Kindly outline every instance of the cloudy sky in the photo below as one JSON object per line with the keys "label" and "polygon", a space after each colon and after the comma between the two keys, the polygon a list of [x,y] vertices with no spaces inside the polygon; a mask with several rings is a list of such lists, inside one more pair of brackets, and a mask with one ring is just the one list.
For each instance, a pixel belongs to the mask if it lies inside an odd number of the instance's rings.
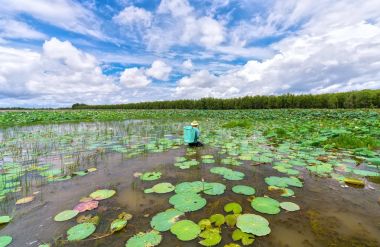
{"label": "cloudy sky", "polygon": [[296,93],[320,93],[380,88],[380,0],[374,0],[301,0],[121,0],[1,0],[0,9],[0,107],[18,106],[41,107],[69,106],[77,102],[90,104],[119,103],[187,98],[216,97],[234,97],[246,95]]}

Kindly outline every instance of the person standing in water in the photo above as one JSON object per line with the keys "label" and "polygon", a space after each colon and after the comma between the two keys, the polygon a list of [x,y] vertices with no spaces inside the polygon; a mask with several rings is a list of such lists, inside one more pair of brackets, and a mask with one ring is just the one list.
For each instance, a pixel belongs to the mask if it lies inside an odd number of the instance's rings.
{"label": "person standing in water", "polygon": [[194,147],[199,147],[204,145],[199,141],[200,134],[199,125],[200,124],[196,121],[193,121],[190,126],[185,126],[184,129],[184,141],[186,144],[187,142],[189,146]]}

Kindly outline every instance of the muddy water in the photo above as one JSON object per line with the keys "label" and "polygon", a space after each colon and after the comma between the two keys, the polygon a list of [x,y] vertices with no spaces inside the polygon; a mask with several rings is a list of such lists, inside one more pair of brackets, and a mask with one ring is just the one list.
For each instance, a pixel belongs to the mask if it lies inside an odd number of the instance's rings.
{"label": "muddy water", "polygon": [[[47,185],[40,188],[40,193],[35,201],[28,205],[18,207],[13,222],[2,229],[0,234],[8,234],[14,237],[13,246],[38,246],[38,243],[47,242],[53,243],[56,239],[56,246],[123,246],[129,237],[138,232],[148,230],[151,217],[157,213],[171,207],[168,202],[169,198],[174,192],[163,195],[153,194],[144,194],[143,190],[157,183],[157,181],[143,182],[133,176],[134,173],[155,170],[164,173],[159,181],[166,181],[174,184],[186,181],[193,181],[203,179],[210,182],[221,182],[227,185],[226,193],[221,196],[213,196],[203,195],[208,201],[207,207],[192,213],[186,213],[186,218],[196,221],[216,213],[223,213],[223,206],[229,202],[240,202],[245,213],[255,213],[249,204],[248,197],[235,194],[231,192],[231,186],[238,184],[242,184],[254,186],[259,196],[266,194],[280,200],[285,200],[277,195],[267,193],[267,186],[264,182],[264,178],[271,175],[279,175],[266,165],[257,166],[253,167],[247,164],[235,168],[247,174],[243,181],[223,181],[219,175],[212,174],[208,171],[215,164],[206,164],[186,170],[181,170],[173,166],[176,157],[185,155],[185,148],[160,153],[147,155],[129,159],[122,154],[110,153],[96,160],[98,171],[83,177],[77,177],[70,180]],[[283,211],[277,215],[272,216],[264,215],[269,220],[272,231],[270,235],[256,238],[254,246],[300,246],[379,246],[380,240],[380,208],[376,201],[380,195],[378,186],[373,190],[349,188],[342,188],[334,181],[322,178],[312,177],[304,173],[305,184],[304,188],[295,188],[296,197],[288,199],[301,205],[301,211],[287,213]],[[94,212],[101,216],[101,222],[97,229],[96,234],[106,232],[110,222],[120,213],[124,211],[133,214],[134,218],[129,222],[126,230],[103,239],[95,240],[87,240],[76,243],[65,243],[58,240],[76,222],[54,222],[53,218],[58,212],[75,207],[79,199],[100,188],[112,188],[117,191],[117,195],[110,199],[100,202],[100,208]],[[180,242],[171,233],[164,233],[161,246],[196,246],[196,240],[188,242]],[[223,227],[223,240],[219,246],[232,241],[231,236],[232,230]],[[211,148],[197,149],[197,155],[216,153]]]}
{"label": "muddy water", "polygon": [[[206,154],[214,154],[217,164],[204,164],[184,170],[179,169],[173,165],[176,158],[186,155],[186,147],[182,146],[178,149],[152,154],[142,154],[130,159],[127,154],[109,152],[88,161],[83,167],[97,167],[98,170],[83,177],[75,177],[70,180],[47,184],[35,184],[30,190],[39,192],[32,203],[8,208],[7,212],[14,216],[13,221],[0,229],[0,235],[11,235],[14,240],[11,246],[37,246],[42,243],[50,243],[54,246],[124,246],[126,241],[136,233],[149,230],[152,216],[172,207],[168,202],[174,192],[166,194],[144,194],[143,191],[159,182],[169,182],[176,184],[186,181],[195,181],[203,179],[208,182],[220,182],[227,186],[226,192],[220,196],[201,195],[207,200],[207,206],[198,211],[185,214],[185,218],[196,222],[215,213],[224,213],[223,208],[227,202],[237,202],[242,205],[244,213],[258,213],[268,219],[272,232],[267,236],[256,238],[253,246],[301,247],[350,246],[380,246],[380,206],[378,202],[380,195],[380,185],[371,183],[367,188],[342,188],[338,182],[331,179],[317,177],[308,173],[304,169],[300,169],[304,184],[304,188],[293,188],[296,197],[284,198],[273,192],[269,192],[263,178],[270,176],[284,176],[267,165],[252,166],[250,162],[246,162],[241,166],[228,167],[245,173],[245,179],[240,181],[223,180],[221,176],[208,172],[212,166],[221,166],[220,159],[226,156],[218,154],[218,150],[210,147],[197,148],[194,157],[201,161],[200,156]],[[114,197],[100,202],[100,207],[89,213],[99,215],[101,219],[96,231],[89,239],[75,243],[64,242],[66,230],[75,225],[75,220],[64,222],[56,222],[52,219],[57,213],[74,207],[82,197],[88,196],[91,192],[105,188],[115,189],[117,193]],[[263,215],[253,210],[250,205],[249,197],[235,194],[230,189],[237,184],[251,185],[256,189],[256,196],[268,195],[280,201],[292,201],[301,206],[301,210],[294,212],[281,211],[279,215]],[[93,240],[107,231],[111,221],[121,212],[132,213],[133,219],[128,222],[126,229],[109,237]],[[197,246],[199,239],[188,242],[182,242],[169,232],[165,232],[160,246]],[[134,172],[161,171],[163,176],[157,181],[142,181],[134,176]],[[223,226],[222,231],[223,239],[219,246],[232,242],[231,235],[233,230]]]}

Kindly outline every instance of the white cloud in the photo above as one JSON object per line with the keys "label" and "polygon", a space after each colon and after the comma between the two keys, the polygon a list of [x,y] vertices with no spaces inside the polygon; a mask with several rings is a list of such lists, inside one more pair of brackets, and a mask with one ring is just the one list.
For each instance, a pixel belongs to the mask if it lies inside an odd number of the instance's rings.
{"label": "white cloud", "polygon": [[175,17],[188,16],[193,10],[193,9],[187,0],[162,0],[159,5],[158,10],[157,12],[161,14],[170,14]]}
{"label": "white cloud", "polygon": [[206,47],[211,47],[216,46],[220,44],[224,41],[224,28],[220,23],[213,19],[209,17],[203,17],[199,19],[198,18],[199,27],[201,32],[200,43]]}
{"label": "white cloud", "polygon": [[193,68],[193,64],[191,59],[189,59],[185,60],[182,64],[182,66],[186,69],[191,70]]}
{"label": "white cloud", "polygon": [[128,68],[123,71],[123,72],[120,77],[120,82],[122,82],[126,87],[131,88],[140,88],[148,86],[151,82],[151,80],[147,78],[147,77],[144,70],[140,68]]}
{"label": "white cloud", "polygon": [[168,80],[170,74],[172,70],[172,68],[164,62],[160,60],[157,60],[153,62],[151,68],[149,68],[146,72],[147,75],[159,80]]}
{"label": "white cloud", "polygon": [[0,37],[3,38],[7,39],[8,38],[13,39],[17,38],[28,39],[32,39],[39,40],[47,38],[48,37],[44,34],[36,30],[32,27],[25,23],[18,21],[10,19],[0,19]]}
{"label": "white cloud", "polygon": [[3,0],[0,6],[0,13],[4,16],[16,16],[22,14],[27,14],[39,20],[70,31],[92,36],[102,39],[106,39],[105,35],[100,30],[100,23],[94,14],[89,10],[85,8],[80,4],[75,1],[69,0],[64,1],[60,0]]}
{"label": "white cloud", "polygon": [[208,96],[221,97],[231,97],[245,95],[270,94],[277,94],[289,92],[298,93],[321,93],[354,90],[366,88],[380,88],[380,64],[378,60],[380,56],[380,25],[376,25],[365,22],[361,22],[354,25],[330,28],[323,33],[315,35],[305,34],[287,38],[277,44],[275,48],[280,52],[274,57],[261,62],[253,60],[249,61],[239,69],[234,69],[217,76],[205,71],[196,72],[189,77],[184,77],[179,82],[174,97],[183,97],[196,98]]}
{"label": "white cloud", "polygon": [[119,24],[126,25],[136,25],[150,26],[152,21],[152,14],[144,9],[133,6],[130,6],[123,9],[117,16],[113,17],[113,20]]}
{"label": "white cloud", "polygon": [[55,38],[44,42],[42,52],[38,52],[24,49],[18,49],[7,47],[0,47],[0,79],[1,89],[0,94],[1,98],[29,99],[31,103],[35,98],[50,100],[56,100],[56,104],[59,105],[63,102],[72,102],[75,98],[82,101],[95,102],[107,98],[110,94],[115,92],[118,88],[114,83],[113,78],[104,75],[96,58],[89,54],[81,51],[76,48],[69,42],[63,42]]}

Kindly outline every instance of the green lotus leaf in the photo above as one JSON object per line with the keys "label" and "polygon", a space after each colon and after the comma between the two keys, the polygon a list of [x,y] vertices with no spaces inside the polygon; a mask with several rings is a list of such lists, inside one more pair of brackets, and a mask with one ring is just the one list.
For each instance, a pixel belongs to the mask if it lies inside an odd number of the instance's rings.
{"label": "green lotus leaf", "polygon": [[58,214],[54,217],[54,220],[59,222],[69,220],[77,216],[79,212],[80,211],[74,210],[66,210],[64,211],[63,211]]}
{"label": "green lotus leaf", "polygon": [[303,185],[301,181],[298,178],[294,177],[281,177],[271,176],[266,178],[265,177],[265,181],[268,185],[283,188],[290,186],[301,187],[303,187]]}
{"label": "green lotus leaf", "polygon": [[200,231],[201,231],[199,226],[192,221],[188,220],[183,220],[176,222],[170,229],[171,233],[172,233],[177,236],[178,239],[182,241],[189,241],[195,239],[199,235]]}
{"label": "green lotus leaf", "polygon": [[179,184],[176,185],[175,191],[177,194],[184,193],[184,194],[191,193],[193,194],[198,193],[204,190],[205,186],[206,183],[201,181],[195,181],[193,182],[183,182]]}
{"label": "green lotus leaf", "polygon": [[114,196],[116,192],[115,190],[101,189],[102,190],[98,190],[90,194],[90,197],[94,199],[95,200],[102,200],[107,199],[113,196],[113,194]]}
{"label": "green lotus leaf", "polygon": [[255,189],[253,187],[242,185],[237,185],[233,187],[232,190],[234,193],[246,195],[248,196],[256,194],[255,193]]}
{"label": "green lotus leaf", "polygon": [[70,228],[67,232],[67,237],[68,241],[76,241],[85,239],[91,235],[96,229],[95,225],[91,223],[81,223]]}
{"label": "green lotus leaf", "polygon": [[242,244],[245,245],[250,245],[254,242],[255,238],[255,236],[251,234],[243,232],[239,229],[236,229],[232,234],[232,238],[234,241],[238,241],[241,240]]}
{"label": "green lotus leaf", "polygon": [[156,180],[160,178],[162,174],[161,172],[147,172],[143,173],[140,177],[141,180],[146,181],[151,181]]}
{"label": "green lotus leaf", "polygon": [[214,246],[218,244],[221,240],[222,238],[220,234],[220,230],[217,228],[209,228],[211,229],[207,229],[199,234],[199,237],[204,238],[203,240],[199,241],[199,245],[200,244],[204,246]]}
{"label": "green lotus leaf", "polygon": [[12,242],[13,238],[11,236],[5,235],[4,236],[0,236],[0,247],[5,247],[7,246]]}
{"label": "green lotus leaf", "polygon": [[204,159],[212,159],[215,157],[212,155],[202,155],[201,158]]}
{"label": "green lotus leaf", "polygon": [[295,211],[300,210],[300,206],[292,202],[281,202],[280,205],[281,208],[286,210],[287,211]]}
{"label": "green lotus leaf", "polygon": [[234,243],[231,243],[224,245],[224,247],[242,247],[238,244]]}
{"label": "green lotus leaf", "polygon": [[245,177],[244,173],[236,171],[234,171],[228,168],[222,167],[214,167],[210,169],[210,172],[215,174],[222,175],[225,179],[229,180],[233,180],[233,181],[237,180],[241,180]]}
{"label": "green lotus leaf", "polygon": [[184,213],[175,209],[167,209],[166,211],[156,214],[152,219],[150,223],[151,227],[156,230],[161,232],[166,231],[168,231],[170,228],[177,220],[180,216],[184,215]]}
{"label": "green lotus leaf", "polygon": [[280,211],[280,204],[277,200],[267,197],[255,197],[251,202],[251,204],[252,208],[259,212],[269,214],[278,214]]}
{"label": "green lotus leaf", "polygon": [[122,230],[127,224],[127,220],[121,219],[116,219],[111,222],[110,230],[112,233],[115,232]]}
{"label": "green lotus leaf", "polygon": [[153,186],[152,188],[144,190],[144,193],[151,193],[153,192],[161,194],[166,193],[168,193],[175,190],[175,186],[170,183],[164,182],[165,183],[160,183]]}
{"label": "green lotus leaf", "polygon": [[41,244],[37,247],[51,247],[51,245],[49,244]]}
{"label": "green lotus leaf", "polygon": [[211,223],[210,219],[203,219],[199,221],[198,224],[201,230],[207,229],[212,227],[212,223]]}
{"label": "green lotus leaf", "polygon": [[270,233],[269,222],[263,217],[259,215],[251,214],[243,214],[237,217],[237,227],[242,231],[246,233],[250,233],[255,235],[258,236],[262,236],[267,235]]}
{"label": "green lotus leaf", "polygon": [[156,246],[160,244],[162,240],[162,236],[161,235],[158,231],[152,230],[152,231],[144,233],[145,232],[141,232],[137,234],[132,237],[126,242],[125,247],[151,247]]}
{"label": "green lotus leaf", "polygon": [[230,215],[226,215],[225,218],[226,223],[229,227],[233,227],[235,226],[237,221],[237,216],[238,218],[239,214],[228,214]]}
{"label": "green lotus leaf", "polygon": [[235,214],[240,214],[242,212],[242,208],[240,204],[233,202],[229,203],[224,206],[224,211],[228,213],[231,212],[233,212]]}
{"label": "green lotus leaf", "polygon": [[220,214],[214,214],[209,218],[210,220],[210,222],[216,224],[214,225],[218,227],[225,223],[225,219],[224,215]]}
{"label": "green lotus leaf", "polygon": [[206,194],[211,195],[220,195],[224,193],[226,188],[227,187],[223,184],[219,183],[205,183],[203,192]]}
{"label": "green lotus leaf", "polygon": [[8,223],[13,219],[9,216],[5,215],[4,216],[0,216],[0,224],[3,224]]}
{"label": "green lotus leaf", "polygon": [[175,209],[176,209],[182,212],[189,212],[198,210],[202,208],[206,205],[207,201],[199,195],[197,194],[193,194],[189,193],[191,194],[178,194],[174,195],[169,199],[169,203],[173,205]]}

